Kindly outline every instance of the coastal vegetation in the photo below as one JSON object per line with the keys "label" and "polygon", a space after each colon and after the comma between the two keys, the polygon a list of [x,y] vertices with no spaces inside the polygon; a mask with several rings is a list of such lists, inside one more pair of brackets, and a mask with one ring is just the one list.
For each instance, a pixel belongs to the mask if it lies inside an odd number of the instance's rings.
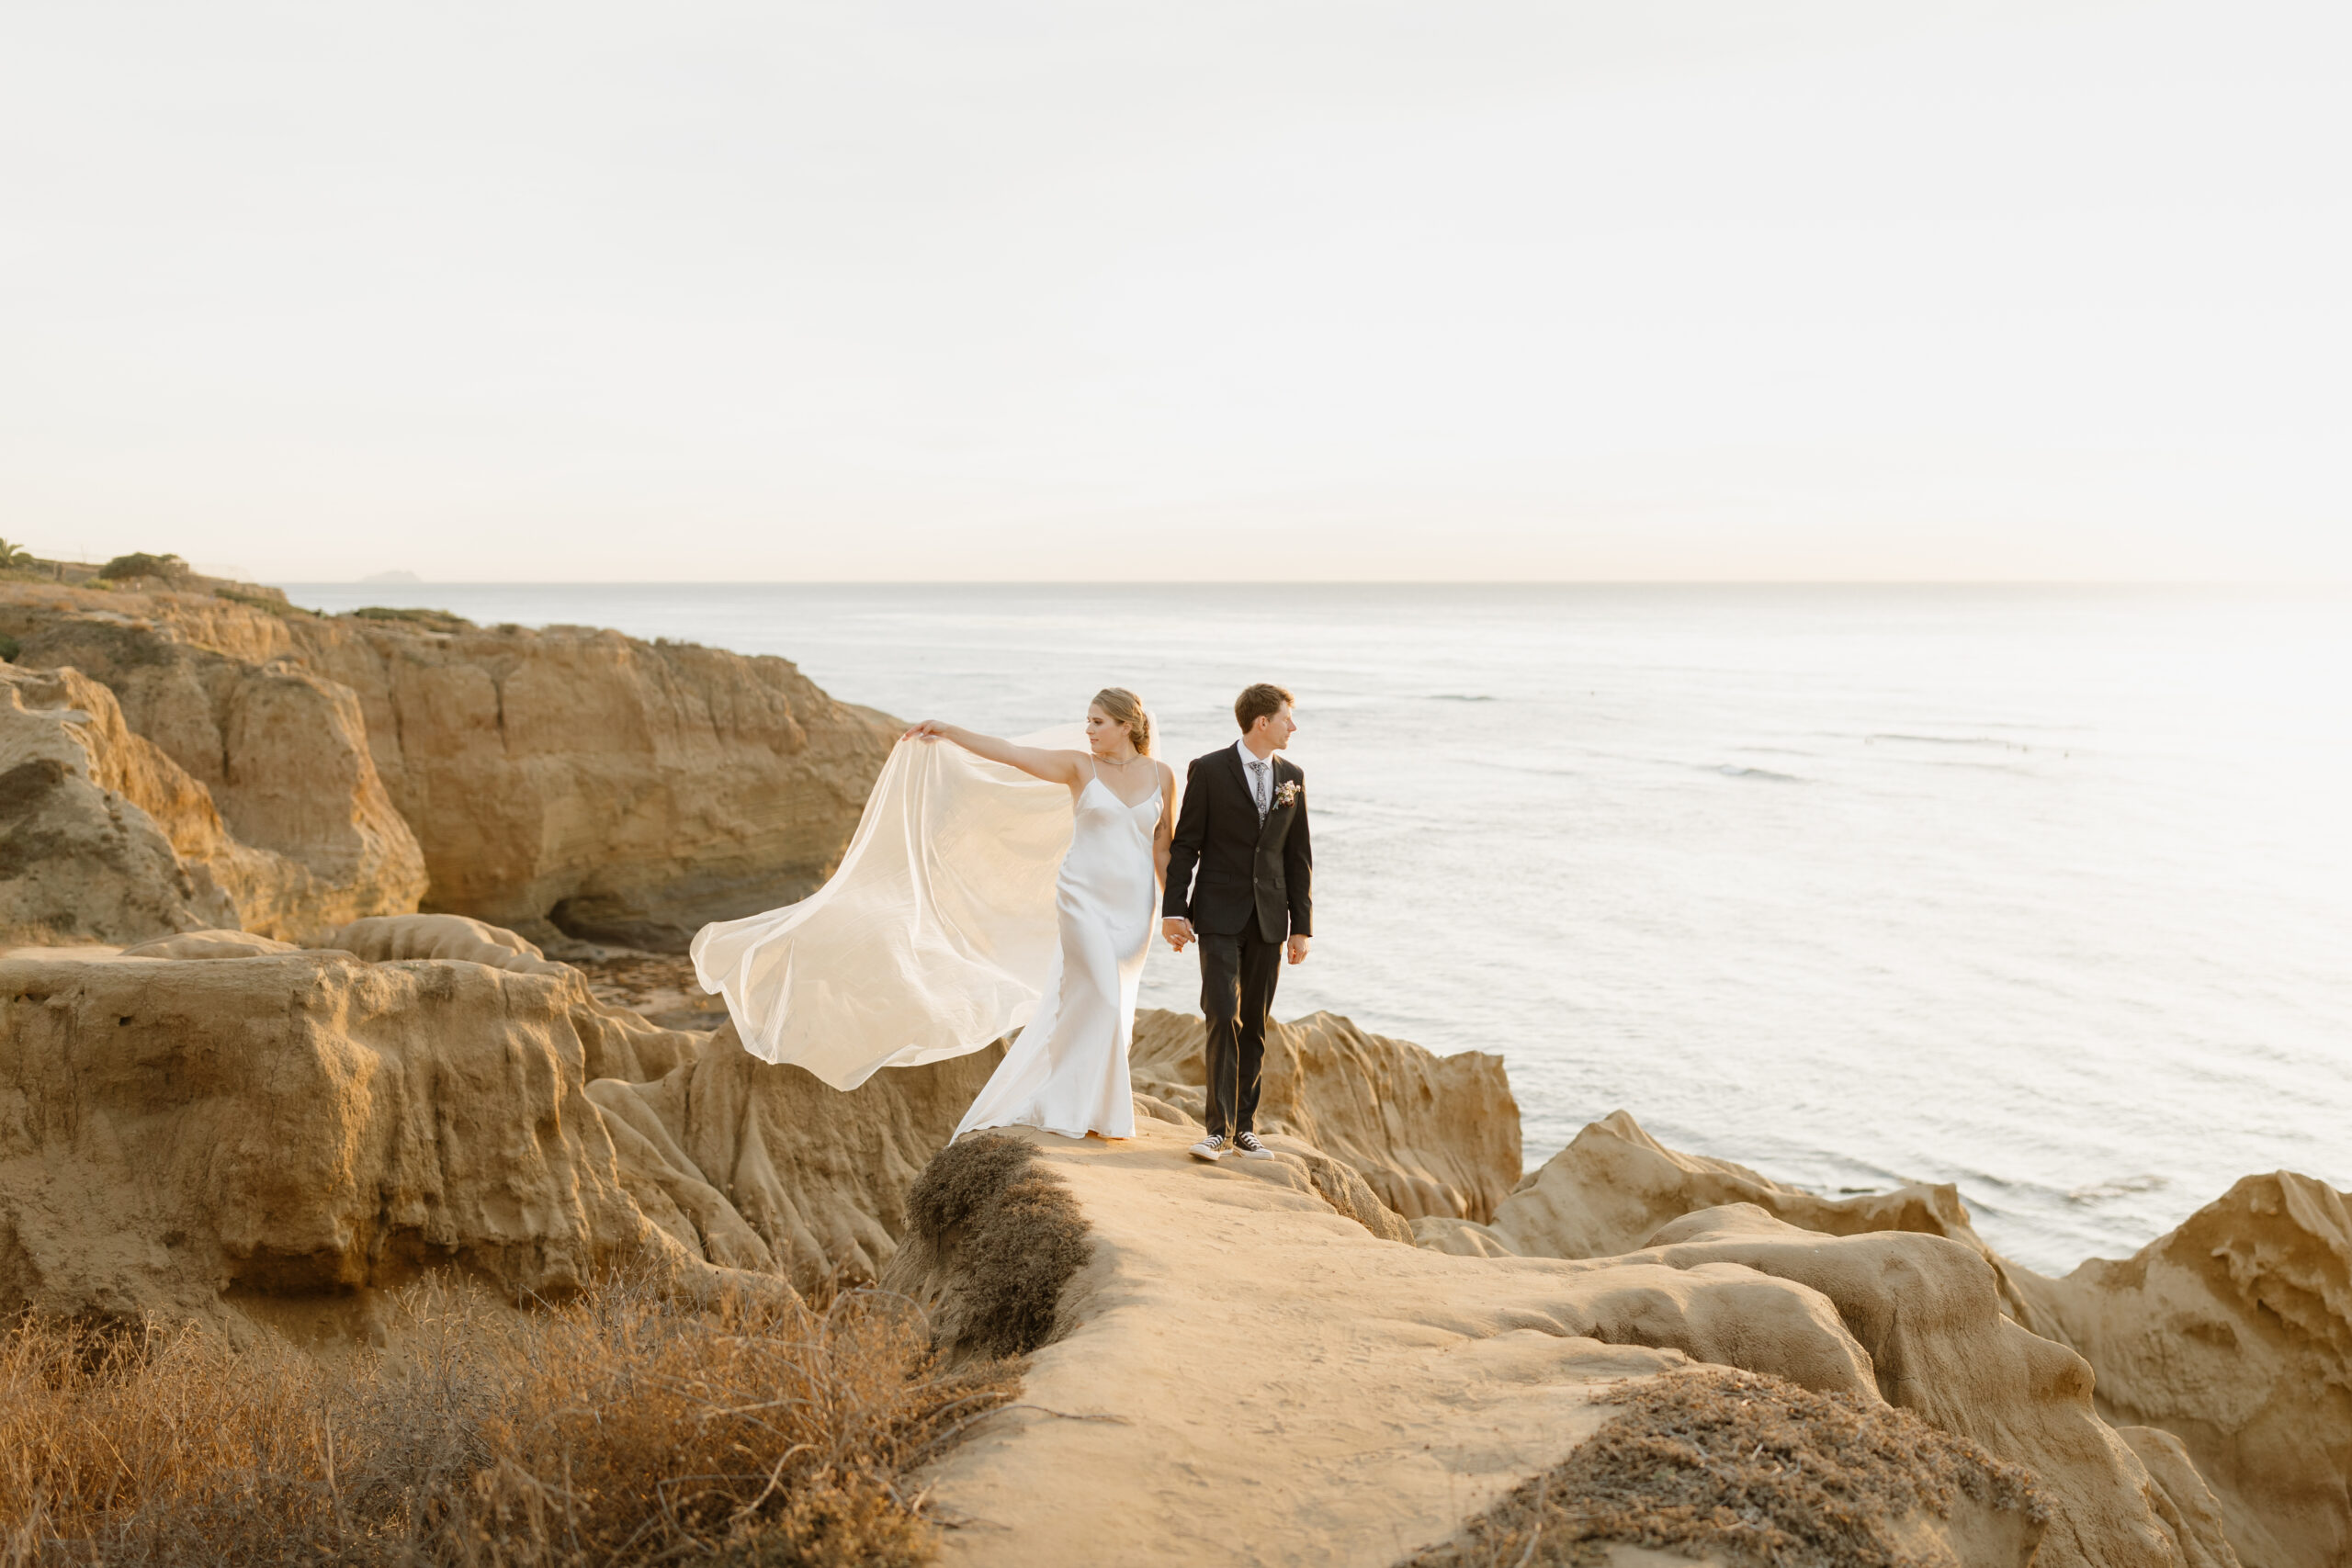
{"label": "coastal vegetation", "polygon": [[1803,1568],[1830,1562],[1844,1568],[1909,1568],[1917,1561],[1897,1533],[1904,1522],[1923,1516],[1948,1519],[1962,1498],[2012,1520],[2016,1534],[2030,1541],[2049,1515],[2030,1472],[1994,1459],[1975,1443],[1946,1434],[1906,1410],[1841,1394],[1814,1394],[1779,1377],[1712,1369],[1628,1385],[1605,1399],[1624,1409],[1562,1463],[1525,1482],[1445,1543],[1411,1555],[1396,1568],[1577,1568],[1606,1563],[1600,1543],[1624,1542],[1685,1553],[1721,1552],[1762,1568]]}
{"label": "coastal vegetation", "polygon": [[404,624],[438,631],[452,631],[470,628],[474,623],[449,611],[418,607],[364,606],[348,612],[351,615],[365,620]]}
{"label": "coastal vegetation", "polygon": [[144,579],[175,581],[194,575],[187,561],[176,554],[133,552],[111,558],[98,569],[97,576],[108,581]]}
{"label": "coastal vegetation", "polygon": [[946,1371],[931,1350],[926,1325],[902,1300],[862,1290],[802,1300],[784,1292],[698,1303],[648,1278],[614,1277],[571,1300],[516,1312],[441,1281],[396,1292],[381,1352],[319,1356],[266,1335],[242,1346],[195,1327],[21,1317],[0,1336],[0,1564],[7,1568],[238,1568],[330,1564],[362,1568],[561,1568],[683,1562],[895,1568],[931,1561],[933,1541],[906,1476],[1012,1393],[1013,1368],[980,1360]]}

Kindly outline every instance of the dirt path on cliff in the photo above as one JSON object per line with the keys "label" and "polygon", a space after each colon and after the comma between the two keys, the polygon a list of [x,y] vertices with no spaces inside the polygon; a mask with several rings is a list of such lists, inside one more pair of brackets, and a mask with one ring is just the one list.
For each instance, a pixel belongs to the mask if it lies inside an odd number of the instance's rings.
{"label": "dirt path on cliff", "polygon": [[1304,1190],[1305,1176],[1283,1162],[1195,1163],[1183,1151],[1197,1132],[1144,1120],[1135,1139],[1111,1145],[1032,1134],[1045,1162],[1071,1186],[1093,1229],[1095,1257],[1064,1298],[1079,1327],[1035,1356],[1018,1407],[994,1418],[933,1475],[933,1503],[951,1520],[944,1561],[959,1568],[1098,1563],[1385,1564],[1440,1538],[1518,1481],[1557,1461],[1612,1413],[1592,1398],[1612,1382],[1686,1364],[1681,1353],[1601,1343],[1571,1332],[1589,1309],[1589,1269],[1549,1260],[1467,1260],[1379,1240]]}

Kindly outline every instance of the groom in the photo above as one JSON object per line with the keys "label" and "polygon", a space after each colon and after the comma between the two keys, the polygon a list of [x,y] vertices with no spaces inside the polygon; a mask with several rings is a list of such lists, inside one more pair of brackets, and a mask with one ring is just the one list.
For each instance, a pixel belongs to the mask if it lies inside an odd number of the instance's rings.
{"label": "groom", "polygon": [[1211,1162],[1238,1148],[1246,1157],[1272,1158],[1253,1131],[1265,1034],[1283,953],[1294,965],[1304,961],[1310,946],[1311,852],[1302,770],[1279,755],[1295,731],[1291,692],[1261,682],[1242,691],[1234,707],[1242,734],[1237,744],[1197,758],[1190,764],[1180,818],[1173,832],[1163,912],[1163,935],[1175,950],[1198,942],[1207,1035],[1207,1135],[1189,1152]]}

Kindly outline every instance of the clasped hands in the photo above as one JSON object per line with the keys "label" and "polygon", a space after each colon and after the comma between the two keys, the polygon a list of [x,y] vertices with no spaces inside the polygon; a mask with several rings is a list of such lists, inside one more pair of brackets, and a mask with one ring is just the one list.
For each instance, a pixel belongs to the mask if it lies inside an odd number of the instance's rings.
{"label": "clasped hands", "polygon": [[[1181,953],[1187,945],[1200,940],[1189,919],[1180,916],[1165,917],[1162,922],[1162,935],[1174,951]],[[1295,965],[1303,962],[1308,953],[1311,939],[1305,934],[1293,934],[1286,940],[1286,962]]]}

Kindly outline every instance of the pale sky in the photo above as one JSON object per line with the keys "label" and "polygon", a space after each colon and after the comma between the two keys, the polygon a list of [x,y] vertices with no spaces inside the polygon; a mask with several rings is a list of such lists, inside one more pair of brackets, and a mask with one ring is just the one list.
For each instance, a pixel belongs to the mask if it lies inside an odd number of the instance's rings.
{"label": "pale sky", "polygon": [[2352,581],[2351,9],[2341,5],[1497,0],[662,5],[20,3],[0,15],[0,534],[50,555],[162,549],[288,581],[405,569],[429,579],[2043,579]]}

